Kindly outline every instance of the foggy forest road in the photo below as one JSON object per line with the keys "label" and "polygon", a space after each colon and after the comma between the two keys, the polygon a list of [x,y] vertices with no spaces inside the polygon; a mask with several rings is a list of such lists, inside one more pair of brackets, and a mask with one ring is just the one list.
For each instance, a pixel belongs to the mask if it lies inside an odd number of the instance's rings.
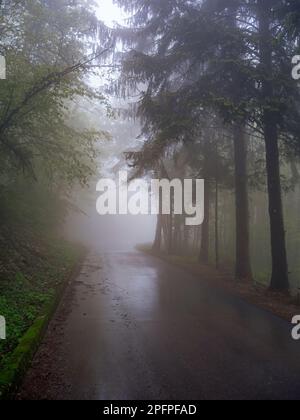
{"label": "foggy forest road", "polygon": [[153,257],[136,252],[88,256],[78,277],[69,287],[28,374],[20,391],[18,399],[190,399],[194,400],[213,399],[300,399],[300,371],[299,342],[294,342],[291,337],[291,327],[288,323],[265,311],[250,305],[225,291],[217,289],[193,275]]}

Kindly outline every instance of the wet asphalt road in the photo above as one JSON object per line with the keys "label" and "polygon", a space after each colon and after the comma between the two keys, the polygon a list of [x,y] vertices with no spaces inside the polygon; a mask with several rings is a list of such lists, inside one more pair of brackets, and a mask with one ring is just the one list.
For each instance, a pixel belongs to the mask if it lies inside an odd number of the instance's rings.
{"label": "wet asphalt road", "polygon": [[21,389],[19,399],[26,399],[182,399],[202,400],[207,399],[300,399],[300,343],[291,340],[291,327],[288,323],[265,311],[252,306],[224,291],[216,288],[183,270],[141,253],[111,253],[103,256],[89,255],[77,280],[70,285]]}

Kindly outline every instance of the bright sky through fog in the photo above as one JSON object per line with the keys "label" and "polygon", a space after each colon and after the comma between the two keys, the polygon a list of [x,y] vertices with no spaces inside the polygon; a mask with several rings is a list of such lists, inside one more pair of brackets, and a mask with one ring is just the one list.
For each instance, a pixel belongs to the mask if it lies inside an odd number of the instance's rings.
{"label": "bright sky through fog", "polygon": [[122,24],[124,23],[124,18],[125,20],[126,16],[122,11],[122,10],[115,5],[113,4],[113,0],[97,0],[98,6],[99,4],[99,9],[97,14],[99,18],[105,22],[108,26],[112,26],[116,22]]}

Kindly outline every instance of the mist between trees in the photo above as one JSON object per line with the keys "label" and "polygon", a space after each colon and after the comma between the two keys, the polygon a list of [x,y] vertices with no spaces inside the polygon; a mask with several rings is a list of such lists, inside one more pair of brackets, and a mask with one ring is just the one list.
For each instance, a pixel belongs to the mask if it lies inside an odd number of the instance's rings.
{"label": "mist between trees", "polygon": [[112,179],[101,179],[97,184],[96,190],[101,193],[97,201],[96,207],[99,215],[142,215],[152,215],[185,216],[184,223],[188,226],[199,226],[203,223],[204,217],[204,180],[182,179],[151,179],[149,183],[143,179],[136,179],[129,181],[127,172],[123,171],[118,173],[118,180],[117,182]]}
{"label": "mist between trees", "polygon": [[106,167],[119,169],[129,164],[132,179],[139,177],[191,179],[205,179],[205,220],[201,227],[185,226],[184,215],[164,215],[158,217],[154,249],[158,252],[195,256],[201,262],[215,264],[221,269],[232,269],[240,281],[259,281],[275,290],[284,291],[299,288],[300,217],[299,164],[300,143],[299,84],[292,76],[292,57],[299,55],[300,6],[298,1],[270,0],[115,0],[116,4],[125,10],[129,17],[126,27],[109,28],[97,18],[92,1],[50,0],[12,0],[0,11],[0,55],[6,59],[6,80],[0,80],[0,240],[1,250],[0,282],[6,286],[20,273],[31,276],[24,254],[36,255],[38,239],[57,233],[69,210],[81,212],[80,206],[75,209],[73,198],[75,194],[96,204],[94,184]]}
{"label": "mist between trees", "polygon": [[[131,30],[121,28],[118,35],[129,51],[123,63],[118,90],[124,94],[136,90],[141,92],[136,111],[143,123],[143,133],[146,140],[142,150],[127,154],[138,174],[154,171],[163,176],[173,177],[164,162],[171,163],[177,177],[198,176],[207,180],[205,199],[205,222],[198,232],[182,228],[182,223],[178,217],[159,218],[154,248],[160,249],[162,238],[168,253],[186,252],[192,245],[201,262],[207,263],[215,259],[218,266],[234,259],[235,273],[238,280],[264,278],[272,290],[287,291],[293,276],[293,287],[297,286],[297,269],[293,255],[297,225],[297,211],[291,211],[298,199],[299,109],[299,86],[292,76],[293,58],[299,51],[299,1],[252,0],[136,1],[118,0],[118,4],[124,7],[131,16]],[[283,194],[287,210],[284,216]],[[292,272],[289,279],[288,259]],[[290,188],[294,193],[284,193]]]}

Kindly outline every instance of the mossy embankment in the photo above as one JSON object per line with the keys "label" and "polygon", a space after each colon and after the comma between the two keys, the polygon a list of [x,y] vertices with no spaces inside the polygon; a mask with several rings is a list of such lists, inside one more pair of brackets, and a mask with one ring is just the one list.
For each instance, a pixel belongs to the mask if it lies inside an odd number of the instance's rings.
{"label": "mossy embankment", "polygon": [[44,331],[61,297],[65,286],[81,261],[85,251],[81,246],[73,245],[54,233],[50,235],[32,228],[1,227],[0,234],[0,314],[6,318],[6,340],[0,340],[0,398],[8,398],[25,371],[32,356],[37,348]]}

